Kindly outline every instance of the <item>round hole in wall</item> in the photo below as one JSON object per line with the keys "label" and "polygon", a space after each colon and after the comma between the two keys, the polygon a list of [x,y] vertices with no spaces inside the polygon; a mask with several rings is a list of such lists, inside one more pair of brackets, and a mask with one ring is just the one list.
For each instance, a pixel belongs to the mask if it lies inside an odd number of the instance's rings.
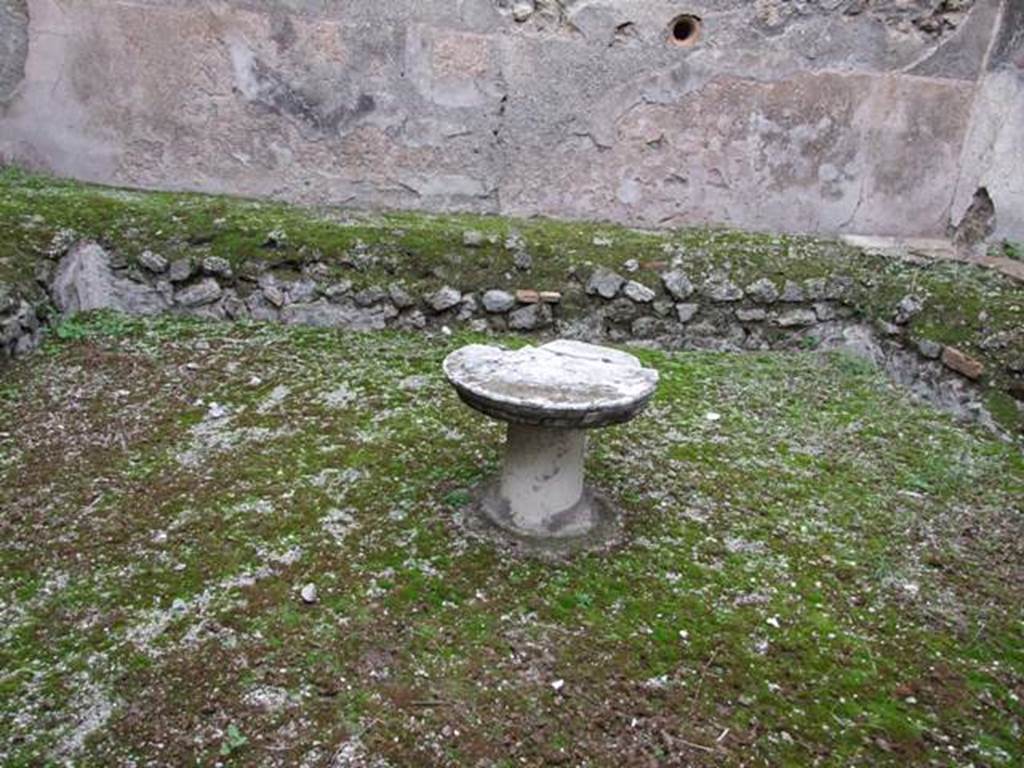
{"label": "round hole in wall", "polygon": [[701,31],[701,19],[695,15],[689,14],[685,14],[675,18],[670,25],[670,40],[675,44],[681,46],[692,46],[698,41]]}

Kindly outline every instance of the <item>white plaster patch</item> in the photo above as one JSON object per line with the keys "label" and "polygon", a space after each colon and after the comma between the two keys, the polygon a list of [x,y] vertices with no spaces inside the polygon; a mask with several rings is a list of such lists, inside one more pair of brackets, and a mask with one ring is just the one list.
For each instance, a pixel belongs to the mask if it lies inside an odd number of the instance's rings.
{"label": "white plaster patch", "polygon": [[233,508],[233,512],[237,514],[254,515],[266,516],[274,512],[274,506],[272,502],[266,499],[255,499],[242,502]]}
{"label": "white plaster patch", "polygon": [[323,403],[331,407],[340,408],[347,406],[356,398],[356,394],[347,385],[343,384],[333,390],[322,395],[321,400]]}
{"label": "white plaster patch", "polygon": [[262,415],[270,412],[280,405],[288,398],[291,393],[291,388],[285,385],[277,385],[257,407],[257,412]]}
{"label": "white plaster patch", "polygon": [[313,486],[324,491],[331,496],[335,504],[343,503],[346,491],[364,478],[364,471],[353,467],[343,469],[333,468],[323,470],[316,475],[310,477],[306,480]]}
{"label": "white plaster patch", "polygon": [[187,600],[176,599],[169,610],[155,609],[145,612],[143,619],[129,628],[125,638],[154,659],[161,656],[167,651],[153,647],[153,642],[163,634],[171,624],[188,616],[194,616],[198,619],[189,629],[181,643],[185,645],[197,644],[201,630],[205,628],[208,614],[215,601],[229,592],[251,586],[275,573],[277,565],[288,565],[294,563],[301,555],[301,548],[292,548],[283,552],[265,554],[266,563],[257,568],[248,570],[222,580]]}
{"label": "white plaster patch", "polygon": [[328,511],[322,520],[323,529],[328,532],[337,544],[343,543],[350,533],[356,528],[357,524],[352,510],[333,509]]}
{"label": "white plaster patch", "polygon": [[216,418],[208,418],[190,428],[190,446],[176,456],[177,461],[184,467],[196,468],[211,456],[233,449],[248,443],[267,441],[274,437],[288,434],[288,430],[283,429],[277,430],[259,427],[232,428],[233,416],[228,415]]}
{"label": "white plaster patch", "polygon": [[245,694],[241,700],[247,705],[268,712],[280,712],[292,703],[292,697],[286,690],[272,686],[258,686]]}
{"label": "white plaster patch", "polygon": [[104,691],[90,681],[85,681],[77,687],[72,704],[67,711],[73,713],[75,720],[72,726],[60,739],[51,751],[51,757],[66,760],[81,750],[89,736],[96,732],[106,724],[114,710],[114,704]]}

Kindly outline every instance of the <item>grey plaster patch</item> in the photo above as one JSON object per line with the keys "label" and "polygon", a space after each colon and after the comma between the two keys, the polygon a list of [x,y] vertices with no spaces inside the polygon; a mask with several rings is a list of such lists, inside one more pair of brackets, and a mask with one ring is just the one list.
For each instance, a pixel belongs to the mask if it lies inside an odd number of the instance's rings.
{"label": "grey plaster patch", "polygon": [[25,66],[28,54],[29,40],[29,13],[27,0],[0,0],[0,105],[12,98],[25,76]]}

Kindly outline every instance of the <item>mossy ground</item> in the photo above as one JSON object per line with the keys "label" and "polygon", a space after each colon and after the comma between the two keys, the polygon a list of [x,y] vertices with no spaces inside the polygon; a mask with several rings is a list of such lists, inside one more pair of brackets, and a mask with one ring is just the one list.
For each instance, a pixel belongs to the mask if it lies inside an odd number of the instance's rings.
{"label": "mossy ground", "polygon": [[[0,763],[16,766],[74,761],[77,765],[628,765],[1020,765],[1024,722],[1024,461],[1018,449],[907,400],[875,371],[849,358],[812,353],[744,355],[637,352],[663,375],[658,397],[641,419],[595,436],[588,472],[626,512],[626,540],[617,550],[556,565],[506,558],[454,524],[468,489],[498,467],[502,431],[459,403],[441,378],[440,360],[471,336],[374,335],[98,315],[0,372]],[[320,601],[304,605],[298,590],[316,583]]]}

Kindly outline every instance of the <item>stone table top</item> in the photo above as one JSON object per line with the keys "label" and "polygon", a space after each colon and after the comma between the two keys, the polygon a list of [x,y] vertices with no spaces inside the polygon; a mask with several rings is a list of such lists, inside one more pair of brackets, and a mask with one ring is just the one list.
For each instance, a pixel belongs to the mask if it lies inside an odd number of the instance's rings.
{"label": "stone table top", "polygon": [[508,422],[548,427],[577,429],[592,428],[629,421],[645,406],[655,392],[659,376],[655,370],[643,367],[638,359],[628,353],[574,341],[561,340],[540,346],[509,350],[483,345],[469,345],[450,354],[444,362],[444,372],[464,402],[491,417]]}

